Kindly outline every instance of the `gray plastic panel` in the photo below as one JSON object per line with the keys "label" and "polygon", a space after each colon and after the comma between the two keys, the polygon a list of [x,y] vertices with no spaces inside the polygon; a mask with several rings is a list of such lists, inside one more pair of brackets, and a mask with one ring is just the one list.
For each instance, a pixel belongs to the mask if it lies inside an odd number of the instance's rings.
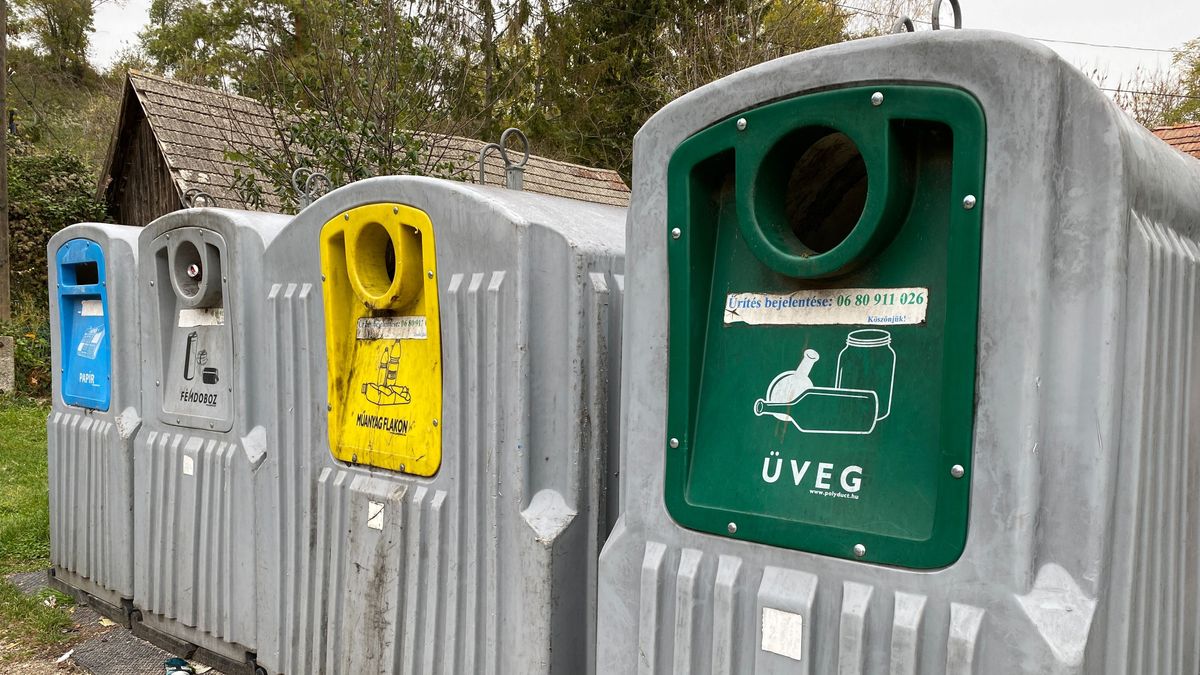
{"label": "gray plastic panel", "polygon": [[[59,579],[116,606],[133,595],[132,485],[133,477],[133,439],[141,423],[140,383],[138,379],[138,334],[139,316],[136,293],[137,238],[141,228],[107,224],[81,223],[64,228],[52,237],[47,247],[51,326],[52,408],[47,422],[51,551],[51,562]],[[111,400],[107,412],[67,405],[62,399],[59,379],[63,371],[55,257],[61,245],[78,237],[98,243],[104,254],[108,296],[109,336],[112,347]]]}
{"label": "gray plastic panel", "polygon": [[[274,355],[262,347],[267,343],[262,286],[262,259],[267,245],[288,220],[278,215],[205,208],[179,211],[163,216],[143,229],[139,241],[139,300],[144,312],[141,333],[141,384],[145,421],[134,447],[135,606],[143,612],[143,620],[162,633],[207,648],[241,662],[256,642],[255,570],[259,552],[255,537],[255,511],[259,506],[253,480],[269,451],[267,430],[272,424],[270,374],[279,368]],[[203,400],[180,402],[180,390],[220,397],[217,406],[207,406]],[[219,369],[215,382],[205,381],[205,367]],[[201,266],[195,278],[187,273],[190,264]],[[191,381],[185,375],[188,367],[195,368]],[[190,340],[192,332],[209,331]]]}
{"label": "gray plastic panel", "polygon": [[[278,449],[255,476],[254,494],[273,505],[259,510],[257,538],[274,556],[260,558],[258,663],[276,673],[589,673],[594,651],[596,561],[615,509],[614,421],[623,275],[623,209],[425,178],[391,177],[366,180],[330,193],[300,214],[267,252],[269,351],[294,357],[272,373]],[[318,239],[322,224],[350,208],[374,202],[398,202],[426,211],[434,225],[443,347],[443,452],[440,472],[428,479],[334,462],[329,451],[325,401],[326,365]],[[383,503],[381,530],[367,527],[368,502]]]}
{"label": "gray plastic panel", "polygon": [[[597,671],[609,673],[1057,673],[1196,672],[1200,663],[1200,554],[1191,535],[1200,524],[1190,503],[1200,486],[1200,370],[1196,299],[1200,256],[1200,163],[1175,151],[1132,122],[1081,74],[1045,47],[1014,36],[980,31],[941,31],[853,41],[762,64],[694,91],[662,109],[635,137],[622,383],[623,514],[602,553]],[[666,163],[682,140],[719,120],[768,102],[830,87],[911,81],[959,87],[981,102],[988,125],[974,465],[967,547],[958,562],[937,571],[915,572],[770,547],[687,531],[670,520],[663,503],[668,341],[663,299],[667,286]],[[762,457],[747,456],[744,471],[755,471]]]}

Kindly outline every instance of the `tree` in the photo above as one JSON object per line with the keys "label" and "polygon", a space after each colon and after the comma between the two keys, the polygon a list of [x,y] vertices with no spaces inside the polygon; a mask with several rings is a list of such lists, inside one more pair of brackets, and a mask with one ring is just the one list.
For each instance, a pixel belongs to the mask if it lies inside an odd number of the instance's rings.
{"label": "tree", "polygon": [[1175,124],[1200,122],[1200,37],[1186,43],[1174,56],[1173,63],[1180,73],[1180,86],[1176,96],[1177,104],[1163,116],[1162,123],[1167,124]]}
{"label": "tree", "polygon": [[90,36],[94,29],[94,6],[90,0],[13,0],[14,19],[13,28],[16,33],[29,33],[51,63],[61,71],[81,80],[94,72],[86,59]]}

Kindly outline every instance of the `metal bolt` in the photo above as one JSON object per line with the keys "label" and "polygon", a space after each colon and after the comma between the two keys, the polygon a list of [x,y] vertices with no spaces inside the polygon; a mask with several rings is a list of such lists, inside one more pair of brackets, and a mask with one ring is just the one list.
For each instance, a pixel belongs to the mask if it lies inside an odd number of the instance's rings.
{"label": "metal bolt", "polygon": [[332,411],[332,404],[327,404],[327,411]]}
{"label": "metal bolt", "polygon": [[432,270],[428,270],[427,273],[427,277],[431,279],[434,277],[434,273]]}
{"label": "metal bolt", "polygon": [[975,195],[968,195],[963,198],[962,204],[964,209],[969,210],[973,209],[976,205],[977,201]]}
{"label": "metal bolt", "polygon": [[189,278],[195,279],[199,277],[201,273],[201,267],[197,264],[194,263],[189,265],[186,269],[186,273]]}
{"label": "metal bolt", "polygon": [[951,467],[951,476],[957,479],[962,478],[965,474],[965,468],[961,465],[957,464]]}
{"label": "metal bolt", "polygon": [[680,228],[676,227],[671,230],[671,235],[673,239],[679,239],[682,233]]}
{"label": "metal bolt", "polygon": [[679,442],[678,438],[672,438],[669,440],[669,444],[671,448],[678,448],[680,443]]}
{"label": "metal bolt", "polygon": [[731,522],[727,525],[727,529],[730,534],[736,533],[738,529],[736,523]]}
{"label": "metal bolt", "polygon": [[393,207],[393,214],[398,214],[398,207]]}
{"label": "metal bolt", "polygon": [[353,454],[351,459],[352,463],[357,463],[357,453]]}
{"label": "metal bolt", "polygon": [[156,387],[160,385],[160,381],[156,379],[155,384]]}
{"label": "metal bolt", "polygon": [[349,214],[347,213],[345,214],[344,215],[344,220],[348,221],[350,218]]}
{"label": "metal bolt", "polygon": [[875,91],[871,96],[871,101],[872,105],[877,107],[882,105],[884,98],[883,92]]}
{"label": "metal bolt", "polygon": [[399,470],[403,472],[406,471],[406,465],[402,463],[402,464],[399,465]]}
{"label": "metal bolt", "polygon": [[433,419],[432,421],[432,425],[435,427],[437,427],[439,423],[437,419]]}
{"label": "metal bolt", "polygon": [[736,123],[736,126],[739,131],[744,131],[747,127],[747,120],[744,118],[739,118]]}
{"label": "metal bolt", "polygon": [[149,284],[152,288],[155,284],[153,280],[152,279],[149,283]]}
{"label": "metal bolt", "polygon": [[860,558],[866,555],[866,547],[862,544],[855,544],[853,548],[853,552],[855,556]]}
{"label": "metal bolt", "polygon": [[321,277],[322,282],[326,281],[326,275],[322,274]]}
{"label": "metal bolt", "polygon": [[209,423],[209,428],[212,429],[214,428],[214,423]]}

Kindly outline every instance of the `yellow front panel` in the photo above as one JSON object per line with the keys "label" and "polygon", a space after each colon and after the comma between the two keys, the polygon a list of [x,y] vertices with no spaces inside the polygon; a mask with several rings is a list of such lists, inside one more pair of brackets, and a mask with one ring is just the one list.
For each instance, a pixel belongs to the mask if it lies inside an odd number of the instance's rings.
{"label": "yellow front panel", "polygon": [[322,226],[321,251],[328,359],[329,436],[332,453],[338,460],[425,476],[435,475],[440,465],[442,388],[440,327],[433,228],[428,216],[420,210],[397,204],[374,204],[349,210]]}

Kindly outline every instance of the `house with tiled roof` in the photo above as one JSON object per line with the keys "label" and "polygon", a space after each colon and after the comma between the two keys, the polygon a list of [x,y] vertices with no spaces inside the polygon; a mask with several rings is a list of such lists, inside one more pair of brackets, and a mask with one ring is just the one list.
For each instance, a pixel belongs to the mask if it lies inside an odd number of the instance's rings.
{"label": "house with tiled roof", "polygon": [[1153,130],[1154,134],[1172,146],[1184,153],[1200,159],[1200,123],[1189,123],[1157,128]]}
{"label": "house with tiled roof", "polygon": [[[127,77],[118,119],[98,191],[114,222],[142,226],[166,213],[182,208],[186,194],[198,191],[210,196],[217,206],[278,212],[283,206],[271,183],[235,157],[253,148],[283,148],[272,111],[258,100],[131,70]],[[616,171],[591,168],[534,155],[530,157],[524,171],[523,190],[611,205],[627,207],[630,190]],[[430,136],[421,158],[427,169],[449,166],[452,179],[477,182],[479,174],[478,157],[485,142],[453,136]],[[485,183],[505,185],[504,162],[495,152],[485,158]],[[234,179],[237,175],[252,177],[258,184],[259,202],[248,202]]]}

